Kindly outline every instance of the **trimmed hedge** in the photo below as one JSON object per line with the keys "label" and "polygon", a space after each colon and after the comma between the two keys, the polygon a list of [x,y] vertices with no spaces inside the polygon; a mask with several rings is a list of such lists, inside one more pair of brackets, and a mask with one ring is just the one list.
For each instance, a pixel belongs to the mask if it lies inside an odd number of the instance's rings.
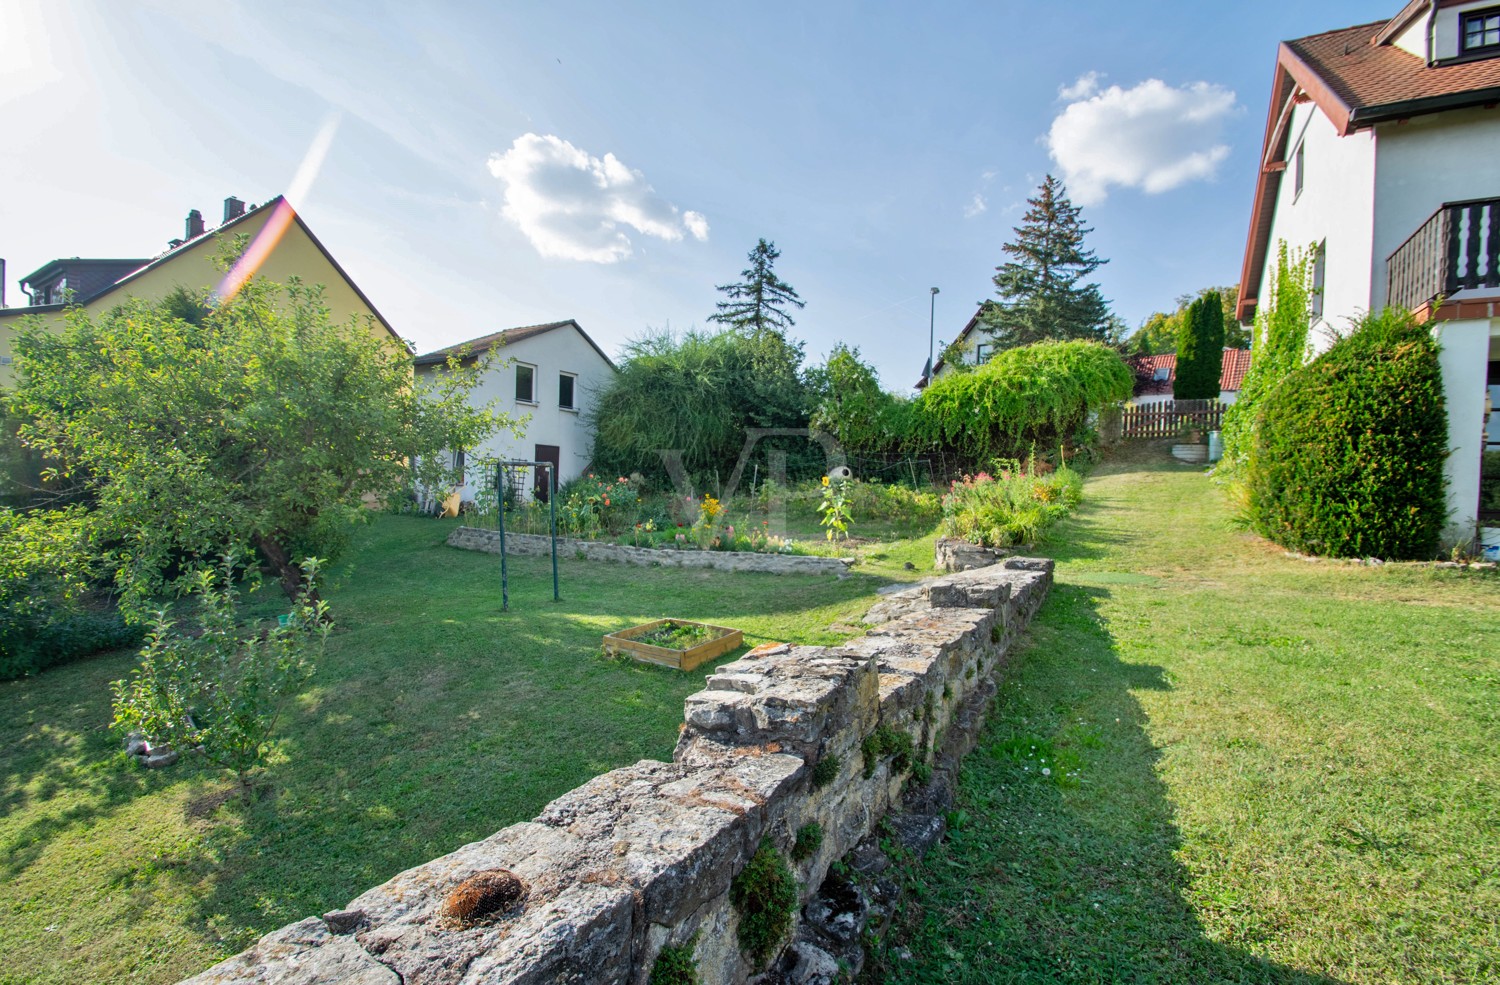
{"label": "trimmed hedge", "polygon": [[1396,559],[1432,558],[1437,552],[1445,514],[1444,460],[1447,450],[1447,425],[1437,346],[1430,333],[1405,311],[1389,310],[1361,319],[1354,331],[1308,365],[1293,370],[1266,396],[1258,417],[1246,475],[1251,519],[1257,532],[1290,549],[1318,555]]}

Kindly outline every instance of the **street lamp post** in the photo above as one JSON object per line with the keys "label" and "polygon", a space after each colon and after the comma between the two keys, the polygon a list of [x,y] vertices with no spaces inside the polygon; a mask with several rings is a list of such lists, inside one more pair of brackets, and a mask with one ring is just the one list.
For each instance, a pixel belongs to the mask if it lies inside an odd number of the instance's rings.
{"label": "street lamp post", "polygon": [[939,292],[939,288],[933,286],[930,290],[929,350],[927,383],[931,384],[934,370],[934,336],[935,314],[935,297]]}

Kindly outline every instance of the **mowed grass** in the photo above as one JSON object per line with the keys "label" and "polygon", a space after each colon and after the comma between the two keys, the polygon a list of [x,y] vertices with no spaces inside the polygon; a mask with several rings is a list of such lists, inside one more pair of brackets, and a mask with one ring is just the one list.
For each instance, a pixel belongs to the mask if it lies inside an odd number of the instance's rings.
{"label": "mowed grass", "polygon": [[1488,982],[1500,980],[1500,579],[1486,574],[1404,565],[1370,566],[1298,560],[1235,528],[1221,493],[1206,477],[1151,447],[1096,470],[1079,514],[1058,529],[1057,584],[1023,651],[1015,654],[981,743],[964,765],[953,834],[906,874],[908,906],[870,975],[891,983],[1119,982]]}
{"label": "mowed grass", "polygon": [[[201,970],[287,922],[333,909],[398,872],[535,815],[548,801],[599,773],[646,758],[670,759],[685,696],[701,687],[703,676],[600,658],[601,634],[667,615],[743,628],[748,646],[769,639],[831,644],[852,634],[884,571],[905,578],[902,562],[931,558],[931,539],[872,550],[863,572],[845,580],[591,565],[569,557],[561,560],[562,603],[551,601],[550,566],[545,559],[511,559],[511,612],[500,612],[499,558],[445,548],[446,522],[381,516],[361,530],[351,572],[327,591],[338,626],[313,684],[285,721],[270,777],[273,794],[247,807],[228,798],[228,782],[186,763],[156,773],[130,766],[110,731],[109,682],[131,671],[134,654],[110,655],[0,686],[0,983],[172,982]],[[275,595],[251,600],[254,610],[274,612]]]}

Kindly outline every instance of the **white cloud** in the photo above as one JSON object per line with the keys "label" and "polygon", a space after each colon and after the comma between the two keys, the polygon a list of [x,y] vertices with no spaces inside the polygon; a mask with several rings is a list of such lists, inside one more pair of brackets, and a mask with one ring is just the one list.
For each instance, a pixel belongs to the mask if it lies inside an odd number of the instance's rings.
{"label": "white cloud", "polygon": [[982,214],[987,211],[988,205],[985,196],[980,193],[975,193],[970,201],[964,208],[963,213],[965,218],[974,218]]}
{"label": "white cloud", "polygon": [[1073,102],[1090,98],[1098,92],[1098,83],[1101,78],[1101,72],[1091,71],[1079,77],[1072,85],[1059,87],[1059,98],[1064,101]]}
{"label": "white cloud", "polygon": [[1112,184],[1158,194],[1192,181],[1211,178],[1230,151],[1219,139],[1228,116],[1237,109],[1235,93],[1220,86],[1200,81],[1177,89],[1153,78],[1126,90],[1116,85],[1100,90],[1094,72],[1061,91],[1064,98],[1073,97],[1054,120],[1046,139],[1051,156],[1060,168],[1072,200],[1086,206],[1104,201]]}
{"label": "white cloud", "polygon": [[657,194],[640,171],[628,168],[610,152],[598,159],[555,135],[526,134],[516,139],[508,151],[490,156],[488,170],[505,185],[503,215],[519,228],[542,256],[600,263],[614,263],[633,255],[633,246],[624,226],[644,235],[676,243],[689,234],[699,241],[706,240],[709,231],[706,217],[695,211],[682,212]]}

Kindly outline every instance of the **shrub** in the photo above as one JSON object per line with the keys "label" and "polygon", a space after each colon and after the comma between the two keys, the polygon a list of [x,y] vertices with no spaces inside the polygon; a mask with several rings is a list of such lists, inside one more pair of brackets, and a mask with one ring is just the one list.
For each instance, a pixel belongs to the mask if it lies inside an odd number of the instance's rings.
{"label": "shrub", "polygon": [[821,825],[816,822],[810,822],[797,830],[794,844],[790,855],[794,861],[800,862],[805,860],[817,852],[823,843],[824,833]]}
{"label": "shrub", "polygon": [[1003,547],[1021,544],[1034,544],[1041,540],[1051,526],[1071,512],[1082,498],[1082,480],[1076,471],[1064,466],[1048,474],[1039,474],[1035,464],[1012,463],[1010,468],[999,471],[996,477],[986,473],[954,482],[942,502],[943,518],[941,529],[943,535],[990,547]]}
{"label": "shrub", "polygon": [[914,741],[909,733],[881,724],[861,742],[861,750],[863,757],[863,775],[867,778],[872,777],[877,767],[880,758],[887,755],[892,756],[892,770],[897,773],[906,772],[912,766],[914,751]]}
{"label": "shrub", "polygon": [[694,958],[694,952],[699,936],[695,934],[688,941],[677,945],[667,945],[662,948],[653,964],[647,985],[698,985],[699,979]]}
{"label": "shrub", "polygon": [[280,713],[312,674],[314,657],[321,652],[330,628],[324,602],[315,600],[318,562],[312,558],[301,565],[307,592],[282,626],[255,635],[242,632],[236,621],[232,558],[225,558],[219,573],[197,571],[192,590],[202,604],[198,628],[188,633],[161,611],[142,651],[142,662],[129,679],[114,682],[114,727],[123,732],[139,731],[155,742],[166,742],[179,751],[199,749],[207,762],[235,774],[243,795],[249,799],[251,772],[263,764]]}
{"label": "shrub", "polygon": [[739,915],[738,940],[741,948],[749,954],[757,967],[763,967],[773,956],[790,928],[798,900],[796,881],[788,865],[769,839],[763,839],[754,855],[731,884],[731,902]]}
{"label": "shrub", "polygon": [[824,788],[837,777],[841,766],[841,759],[837,754],[829,753],[820,759],[817,764],[813,767],[811,779],[813,790]]}
{"label": "shrub", "polygon": [[1447,427],[1437,347],[1429,332],[1404,311],[1389,310],[1362,318],[1351,333],[1310,364],[1292,371],[1267,397],[1258,416],[1246,474],[1251,517],[1257,531],[1287,548],[1315,554],[1409,559],[1435,556],[1446,510],[1443,462],[1447,447]]}
{"label": "shrub", "polygon": [[927,444],[947,447],[976,464],[998,456],[1026,455],[1032,447],[1055,448],[1067,444],[1083,446],[1093,442],[1088,423],[1090,413],[1127,399],[1133,391],[1133,374],[1116,351],[1094,341],[1042,342],[1002,352],[972,372],[941,376],[925,389],[916,406],[916,436]]}

